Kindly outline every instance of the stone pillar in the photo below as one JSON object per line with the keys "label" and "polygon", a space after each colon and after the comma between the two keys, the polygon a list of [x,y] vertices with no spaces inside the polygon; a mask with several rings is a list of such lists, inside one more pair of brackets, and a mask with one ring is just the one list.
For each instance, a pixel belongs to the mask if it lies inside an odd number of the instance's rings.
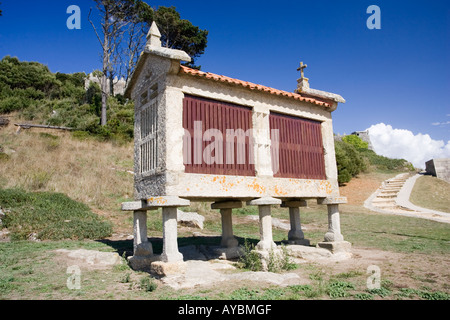
{"label": "stone pillar", "polygon": [[153,256],[153,251],[152,244],[148,241],[147,232],[147,211],[134,211],[133,216],[134,214],[134,256]]}
{"label": "stone pillar", "polygon": [[271,206],[275,204],[277,205],[281,205],[281,200],[269,197],[264,198],[256,199],[248,202],[247,205],[257,205],[259,209],[259,214],[260,222],[259,220],[260,228],[260,241],[256,247],[258,250],[262,250],[266,251],[277,247],[273,240],[272,229]]}
{"label": "stone pillar", "polygon": [[238,240],[234,237],[233,233],[232,218],[232,209],[220,209],[222,224],[222,235],[221,246],[224,247],[230,248],[238,246]]}
{"label": "stone pillar", "polygon": [[180,207],[190,206],[190,201],[174,196],[165,196],[163,197],[155,197],[147,199],[145,203],[146,207],[151,208],[162,208],[163,232],[163,251],[159,259],[163,262],[176,262],[183,261],[183,255],[178,251],[177,232],[177,208]]}
{"label": "stone pillar", "polygon": [[227,248],[233,248],[238,246],[238,240],[234,236],[233,232],[232,217],[232,208],[242,208],[242,201],[228,201],[226,202],[217,202],[212,204],[211,207],[213,209],[219,209],[222,217],[222,235],[221,246]]}
{"label": "stone pillar", "polygon": [[339,204],[343,204],[347,203],[347,197],[331,197],[327,198],[317,199],[318,204],[323,205],[327,205],[328,211],[328,222],[329,224],[328,231],[325,235],[324,241],[327,242],[343,241],[344,239],[341,233],[340,223]]}
{"label": "stone pillar", "polygon": [[318,247],[324,248],[329,250],[333,253],[342,252],[350,252],[351,248],[351,244],[345,241],[341,231],[340,221],[339,204],[347,203],[347,199],[344,197],[329,197],[331,198],[319,199],[317,204],[327,205],[328,213],[328,224],[329,224],[327,233],[325,234],[324,241],[317,244]]}
{"label": "stone pillar", "polygon": [[163,251],[161,255],[161,261],[166,262],[176,262],[183,261],[183,255],[179,252],[178,248],[177,235],[177,207],[162,207],[163,233]]}
{"label": "stone pillar", "polygon": [[344,239],[342,234],[341,233],[340,223],[339,204],[329,204],[331,205],[327,205],[328,211],[328,232],[325,234],[324,241],[327,242],[343,241]]}
{"label": "stone pillar", "polygon": [[308,203],[304,200],[299,201],[295,201],[283,202],[282,207],[286,207],[289,208],[289,213],[290,219],[291,229],[288,234],[288,243],[293,244],[310,246],[310,241],[304,238],[304,234],[301,227],[300,211],[299,207],[306,207]]}
{"label": "stone pillar", "polygon": [[156,209],[146,207],[144,203],[140,201],[128,202],[122,204],[122,210],[124,211],[133,212],[133,218],[134,222],[133,231],[134,235],[133,256],[127,258],[131,268],[135,270],[149,271],[151,263],[157,259],[153,252],[152,244],[148,241],[147,232],[147,211]]}

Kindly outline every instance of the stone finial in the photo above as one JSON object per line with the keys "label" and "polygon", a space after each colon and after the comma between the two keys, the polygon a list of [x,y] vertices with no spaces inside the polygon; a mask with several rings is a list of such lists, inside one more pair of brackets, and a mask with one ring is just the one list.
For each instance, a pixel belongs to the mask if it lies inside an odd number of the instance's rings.
{"label": "stone finial", "polygon": [[147,35],[147,45],[151,46],[152,47],[161,47],[161,35],[159,30],[154,20],[149,31]]}

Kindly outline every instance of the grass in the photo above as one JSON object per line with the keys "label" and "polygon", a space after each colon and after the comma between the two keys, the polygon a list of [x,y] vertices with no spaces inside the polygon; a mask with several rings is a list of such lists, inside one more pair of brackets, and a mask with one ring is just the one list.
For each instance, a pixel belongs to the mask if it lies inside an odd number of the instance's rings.
{"label": "grass", "polygon": [[[66,267],[55,262],[53,250],[60,248],[72,249],[83,248],[104,251],[132,251],[132,241],[86,241],[48,241],[38,242],[16,241],[8,243],[0,243],[0,299],[129,299],[140,299],[153,300],[174,299],[199,300],[208,299],[231,300],[292,300],[315,299],[346,299],[367,300],[390,299],[449,299],[448,291],[432,282],[429,278],[417,271],[411,271],[410,278],[423,285],[405,287],[389,279],[395,279],[395,273],[391,273],[389,265],[382,265],[382,285],[380,289],[366,290],[367,271],[358,267],[337,273],[325,266],[320,266],[313,263],[302,264],[294,272],[308,276],[309,282],[285,287],[243,284],[229,289],[224,286],[214,286],[205,291],[202,287],[177,291],[164,286],[158,285],[145,273],[133,271],[125,265],[106,271],[96,271],[82,270],[82,289],[77,291],[67,289],[66,284],[67,276]],[[448,255],[448,227],[444,228],[439,223],[420,221],[422,228],[417,225],[416,219],[352,212],[343,212],[342,217],[342,225],[347,239],[359,246],[369,246],[380,249],[424,255],[444,256]],[[322,224],[322,220],[326,220],[325,212],[313,207],[304,210],[303,214],[309,226],[315,222],[321,227],[316,231],[305,230],[306,237],[320,240],[326,230],[326,223]],[[258,239],[258,228],[256,222],[252,230],[249,225],[244,233],[251,234],[250,243],[255,243]],[[179,239],[191,245],[195,239],[200,244],[205,241],[209,242],[208,238],[193,238],[187,235]],[[398,242],[400,230],[408,235],[407,239],[414,239],[415,247],[407,243]],[[278,208],[275,213],[282,218],[285,213]],[[156,214],[151,219],[160,219],[160,215]],[[215,217],[215,213],[210,213],[209,220]],[[161,245],[154,242],[154,247]],[[212,232],[206,229],[201,232]],[[373,240],[372,235],[379,238]]]}
{"label": "grass", "polygon": [[126,172],[133,171],[133,143],[117,144],[113,142],[102,142],[92,138],[81,140],[73,137],[71,133],[55,131],[48,133],[38,129],[22,130],[20,134],[16,136],[14,126],[10,125],[0,131],[0,144],[9,158],[1,160],[0,171],[0,188],[18,188],[28,191],[41,191],[62,193],[77,201],[84,203],[95,209],[112,211],[116,213],[120,211],[120,203],[115,203],[118,198],[128,201],[133,198],[133,175]]}
{"label": "grass", "polygon": [[42,240],[85,239],[95,239],[107,237],[112,234],[112,227],[111,223],[100,218],[96,215],[84,204],[75,201],[62,194],[45,192],[41,192],[29,193],[19,189],[8,189],[4,190],[0,190],[0,206],[7,211],[6,217],[3,221],[4,226],[10,231],[12,240],[25,240],[29,238],[31,234],[36,234],[36,238]]}
{"label": "grass", "polygon": [[[304,283],[284,287],[247,283],[194,288],[175,291],[151,278],[146,273],[136,272],[124,265],[105,270],[82,270],[82,290],[69,290],[66,285],[67,278],[66,265],[58,263],[53,251],[60,248],[71,249],[81,248],[130,254],[133,249],[132,240],[108,241],[79,240],[104,237],[90,223],[101,224],[107,219],[116,230],[132,234],[132,215],[120,212],[120,203],[132,199],[133,176],[125,171],[133,171],[132,145],[102,142],[89,138],[74,138],[71,134],[57,132],[45,133],[35,129],[16,134],[11,126],[0,131],[0,144],[6,156],[0,162],[0,208],[12,210],[2,222],[19,235],[14,239],[22,239],[32,231],[53,239],[75,238],[71,241],[59,240],[35,242],[22,241],[0,242],[0,299],[144,299],[149,300],[182,299],[258,300],[347,299],[367,300],[390,299],[448,299],[449,287],[439,279],[447,277],[445,273],[436,273],[435,268],[445,263],[450,250],[449,246],[450,236],[448,225],[422,219],[370,213],[359,205],[341,205],[341,227],[345,238],[355,246],[388,252],[408,253],[408,257],[429,261],[425,271],[407,266],[400,270],[389,262],[379,262],[382,269],[382,288],[369,291],[366,287],[366,267],[354,266],[344,272],[334,270],[334,262],[325,267],[312,263],[300,264],[297,269],[288,271],[297,273],[306,279]],[[200,232],[205,236],[193,237],[193,229],[179,228],[179,246],[194,244],[219,245],[221,230],[220,214],[215,210],[211,210],[208,204],[193,203],[186,211],[195,211],[205,216],[205,229]],[[305,236],[313,245],[321,241],[328,227],[326,208],[309,201],[309,207],[300,209]],[[233,210],[234,232],[240,243],[256,244],[259,239],[259,222],[248,219],[247,215],[259,215],[257,206]],[[162,253],[162,233],[161,212],[149,213],[148,226],[155,253]],[[289,220],[289,214],[286,208],[272,207],[273,218]],[[287,231],[273,228],[273,237],[277,243],[287,239]],[[384,173],[370,172],[371,178]],[[68,230],[75,231],[73,235],[65,235]],[[43,221],[51,222],[52,226],[45,226]]]}
{"label": "grass", "polygon": [[414,187],[411,193],[410,200],[412,203],[418,206],[434,210],[445,212],[450,212],[450,183],[444,181],[432,176],[423,176],[417,179]]}

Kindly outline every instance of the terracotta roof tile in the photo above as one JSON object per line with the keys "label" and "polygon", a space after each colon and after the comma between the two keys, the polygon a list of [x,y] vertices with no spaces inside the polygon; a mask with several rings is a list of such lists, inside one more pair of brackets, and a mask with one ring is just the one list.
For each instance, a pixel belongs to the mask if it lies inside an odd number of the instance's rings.
{"label": "terracotta roof tile", "polygon": [[238,85],[252,90],[256,90],[261,91],[280,96],[283,96],[297,100],[312,103],[321,106],[328,107],[332,107],[331,103],[314,98],[301,96],[301,94],[289,92],[272,88],[265,86],[252,83],[236,79],[221,75],[201,71],[184,66],[181,66],[180,73],[186,74],[190,75],[204,78],[226,83]]}

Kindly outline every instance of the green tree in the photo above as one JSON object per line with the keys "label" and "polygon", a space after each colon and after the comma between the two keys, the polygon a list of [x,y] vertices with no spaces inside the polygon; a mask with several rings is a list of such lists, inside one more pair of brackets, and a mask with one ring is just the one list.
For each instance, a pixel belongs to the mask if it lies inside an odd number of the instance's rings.
{"label": "green tree", "polygon": [[148,22],[149,26],[154,21],[156,22],[161,34],[161,41],[163,46],[169,48],[183,50],[192,58],[191,62],[186,64],[187,66],[200,69],[200,66],[195,66],[195,60],[203,54],[207,46],[207,39],[209,31],[200,29],[199,27],[195,26],[189,21],[181,18],[175,7],[168,7],[160,6],[156,11],[155,9],[152,18]]}
{"label": "green tree", "polygon": [[343,184],[347,183],[354,177],[366,169],[365,161],[354,146],[343,141],[335,141],[336,160],[337,164],[338,174],[338,180],[339,184]]}
{"label": "green tree", "polygon": [[361,138],[355,135],[347,135],[349,136],[344,136],[342,140],[347,143],[353,145],[355,148],[360,149],[368,149],[368,142],[363,141]]}

